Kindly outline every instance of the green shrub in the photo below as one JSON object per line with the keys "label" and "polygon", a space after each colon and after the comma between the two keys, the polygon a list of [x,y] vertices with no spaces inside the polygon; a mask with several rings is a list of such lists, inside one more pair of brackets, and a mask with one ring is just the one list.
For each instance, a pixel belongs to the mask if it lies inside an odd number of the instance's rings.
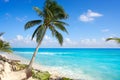
{"label": "green shrub", "polygon": [[17,64],[14,65],[14,69],[12,70],[17,71],[22,70],[26,68],[28,65],[24,64],[15,63]]}
{"label": "green shrub", "polygon": [[33,76],[32,77],[39,80],[49,80],[50,76],[49,72],[45,71],[47,72],[41,72],[39,71],[35,73],[33,70]]}
{"label": "green shrub", "polygon": [[64,77],[63,76],[62,80],[72,80],[72,79]]}

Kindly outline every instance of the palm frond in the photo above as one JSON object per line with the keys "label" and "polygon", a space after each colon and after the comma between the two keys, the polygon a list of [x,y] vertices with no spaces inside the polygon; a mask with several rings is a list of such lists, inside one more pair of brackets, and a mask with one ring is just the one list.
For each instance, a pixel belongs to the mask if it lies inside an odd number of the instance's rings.
{"label": "palm frond", "polygon": [[60,44],[61,46],[63,43],[63,36],[54,28],[55,27],[51,25],[50,27],[49,25],[49,28],[52,33],[52,35],[56,37],[56,38]]}
{"label": "palm frond", "polygon": [[68,26],[70,25],[62,21],[57,21],[59,20],[53,22],[64,24],[62,25]]}
{"label": "palm frond", "polygon": [[0,49],[0,51],[10,53],[14,52],[10,49],[6,49],[8,48],[4,49],[6,48],[2,49]]}
{"label": "palm frond", "polygon": [[52,33],[53,38],[55,35],[55,31],[54,26],[50,25],[49,28]]}
{"label": "palm frond", "polygon": [[37,33],[37,31],[39,31],[42,26],[41,24],[40,26],[38,26],[32,35],[32,39],[31,37],[32,41],[33,39]]}
{"label": "palm frond", "polygon": [[[45,4],[45,8],[44,9],[48,8],[49,10],[52,14],[53,15],[52,19],[57,19],[55,20],[63,19],[67,19],[68,17],[68,16],[64,10],[62,6],[58,5],[58,3],[54,0],[46,0]],[[47,10],[44,10],[44,11],[46,15]]]}
{"label": "palm frond", "polygon": [[63,23],[57,22],[52,23],[57,27],[55,28],[57,28],[67,33],[68,33],[68,32]]}
{"label": "palm frond", "polygon": [[50,9],[48,8],[46,8],[47,13],[48,17],[52,19],[54,16]]}
{"label": "palm frond", "polygon": [[11,53],[12,53],[11,47],[9,43],[4,41],[0,40],[0,51]]}
{"label": "palm frond", "polygon": [[56,29],[55,32],[55,36],[62,47],[63,41],[63,37]]}
{"label": "palm frond", "polygon": [[26,23],[24,29],[25,27],[25,30],[30,28],[41,23],[43,21],[41,20],[32,20],[34,21],[29,21]]}
{"label": "palm frond", "polygon": [[11,48],[11,47],[8,42],[3,41],[5,42],[4,43],[3,47],[6,48]]}
{"label": "palm frond", "polygon": [[120,43],[120,38],[107,38],[106,41],[113,40],[117,42],[118,43]]}
{"label": "palm frond", "polygon": [[51,12],[55,13],[54,14],[54,17],[57,19],[64,19],[68,18],[68,16],[64,10],[62,6],[58,5],[56,1],[53,1],[53,2],[50,7]]}
{"label": "palm frond", "polygon": [[1,49],[4,43],[3,40],[0,40],[0,49]]}
{"label": "palm frond", "polygon": [[42,40],[44,36],[46,31],[46,27],[43,25],[41,25],[41,26],[38,30],[36,34],[36,41],[38,42],[42,41]]}
{"label": "palm frond", "polygon": [[33,7],[33,8],[37,13],[39,16],[43,17],[43,12],[37,7]]}

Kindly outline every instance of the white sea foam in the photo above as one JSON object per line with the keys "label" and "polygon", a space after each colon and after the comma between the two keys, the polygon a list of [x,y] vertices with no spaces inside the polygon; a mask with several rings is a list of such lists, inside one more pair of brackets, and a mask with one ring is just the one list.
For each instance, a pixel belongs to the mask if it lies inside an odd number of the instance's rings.
{"label": "white sea foam", "polygon": [[[36,54],[47,55],[55,55],[55,54],[51,52],[52,53],[48,52],[39,52]],[[33,54],[33,52],[16,52],[14,53],[25,54]]]}
{"label": "white sea foam", "polygon": [[37,54],[49,55],[54,55],[54,53],[46,52],[40,52]]}
{"label": "white sea foam", "polygon": [[[38,54],[49,55],[57,55],[68,54],[72,54],[70,53],[58,52],[38,52]],[[35,52],[16,52],[14,53],[24,54],[22,53],[27,54],[33,54]]]}

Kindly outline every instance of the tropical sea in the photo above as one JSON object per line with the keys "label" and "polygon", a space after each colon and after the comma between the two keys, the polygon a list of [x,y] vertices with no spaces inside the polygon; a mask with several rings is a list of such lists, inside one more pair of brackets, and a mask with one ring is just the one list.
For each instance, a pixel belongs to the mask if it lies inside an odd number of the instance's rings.
{"label": "tropical sea", "polygon": [[[46,66],[58,68],[61,72],[61,74],[66,73],[66,75],[68,75],[75,78],[79,80],[83,79],[81,80],[120,80],[120,48],[41,48],[43,49],[39,49],[38,54],[37,54],[35,62],[38,64]],[[16,54],[29,60],[31,59],[33,52],[36,49],[32,48],[13,48],[15,54]]]}

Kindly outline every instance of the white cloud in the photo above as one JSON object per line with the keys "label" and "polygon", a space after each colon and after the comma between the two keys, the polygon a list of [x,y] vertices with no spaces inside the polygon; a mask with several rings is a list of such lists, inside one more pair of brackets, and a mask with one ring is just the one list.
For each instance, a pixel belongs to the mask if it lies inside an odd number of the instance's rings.
{"label": "white cloud", "polygon": [[106,42],[105,40],[107,39],[103,38],[100,38],[102,39],[81,39],[77,41],[71,40],[70,39],[71,42],[70,43],[66,42],[63,43],[66,44],[62,47],[72,47],[85,48],[103,48],[108,47],[106,48],[114,47],[118,47],[118,44],[114,41],[110,41]]}
{"label": "white cloud", "polygon": [[102,16],[102,14],[95,12],[91,11],[93,10],[88,10],[87,15],[89,17],[98,17]]}
{"label": "white cloud", "polygon": [[[90,48],[95,47],[118,47],[118,43],[117,45],[116,42],[112,41],[107,42],[106,43],[105,38],[101,38],[100,40],[94,39],[82,39],[78,41],[71,40],[70,38],[65,38],[64,42],[62,47],[86,47]],[[50,38],[48,38],[44,40],[43,41],[41,46],[44,47],[60,47],[59,43],[57,42],[58,41]]]}
{"label": "white cloud", "polygon": [[36,45],[35,39],[31,40],[31,36],[27,35],[28,36],[17,35],[14,39],[10,40],[8,40],[12,46],[13,47],[35,47]]}
{"label": "white cloud", "polygon": [[23,16],[25,17],[16,17],[16,20],[20,22],[24,22],[27,18],[27,16]]}
{"label": "white cloud", "polygon": [[4,0],[4,2],[9,2],[9,0]]}
{"label": "white cloud", "polygon": [[[110,48],[119,47],[119,45],[114,41],[110,41],[106,42],[105,40],[107,39],[105,38],[96,39],[92,38],[94,39],[90,38],[84,39],[80,39],[76,41],[77,40],[73,40],[69,38],[65,38],[64,41],[63,45],[62,47],[66,47],[71,48],[75,47],[76,48]],[[35,39],[33,40],[31,40],[31,36],[29,35],[26,36],[18,35],[13,39],[9,40],[6,41],[11,42],[9,43],[13,46],[11,47],[36,47],[37,44]],[[52,47],[50,48],[54,47],[52,48],[61,47],[60,45],[56,39],[48,36],[46,35],[44,38],[40,47],[45,47],[47,48]]]}
{"label": "white cloud", "polygon": [[5,40],[3,36],[0,36],[0,40]]}
{"label": "white cloud", "polygon": [[23,36],[19,35],[17,35],[16,37],[17,41],[18,39],[19,41],[24,39]]}
{"label": "white cloud", "polygon": [[51,40],[51,38],[49,36],[45,35],[45,39],[47,40]]}
{"label": "white cloud", "polygon": [[107,29],[104,29],[100,31],[104,32],[109,32],[111,30]]}
{"label": "white cloud", "polygon": [[79,20],[85,22],[89,22],[95,20],[95,18],[103,16],[102,14],[95,12],[91,11],[93,10],[88,10],[87,12],[81,15],[80,14]]}

